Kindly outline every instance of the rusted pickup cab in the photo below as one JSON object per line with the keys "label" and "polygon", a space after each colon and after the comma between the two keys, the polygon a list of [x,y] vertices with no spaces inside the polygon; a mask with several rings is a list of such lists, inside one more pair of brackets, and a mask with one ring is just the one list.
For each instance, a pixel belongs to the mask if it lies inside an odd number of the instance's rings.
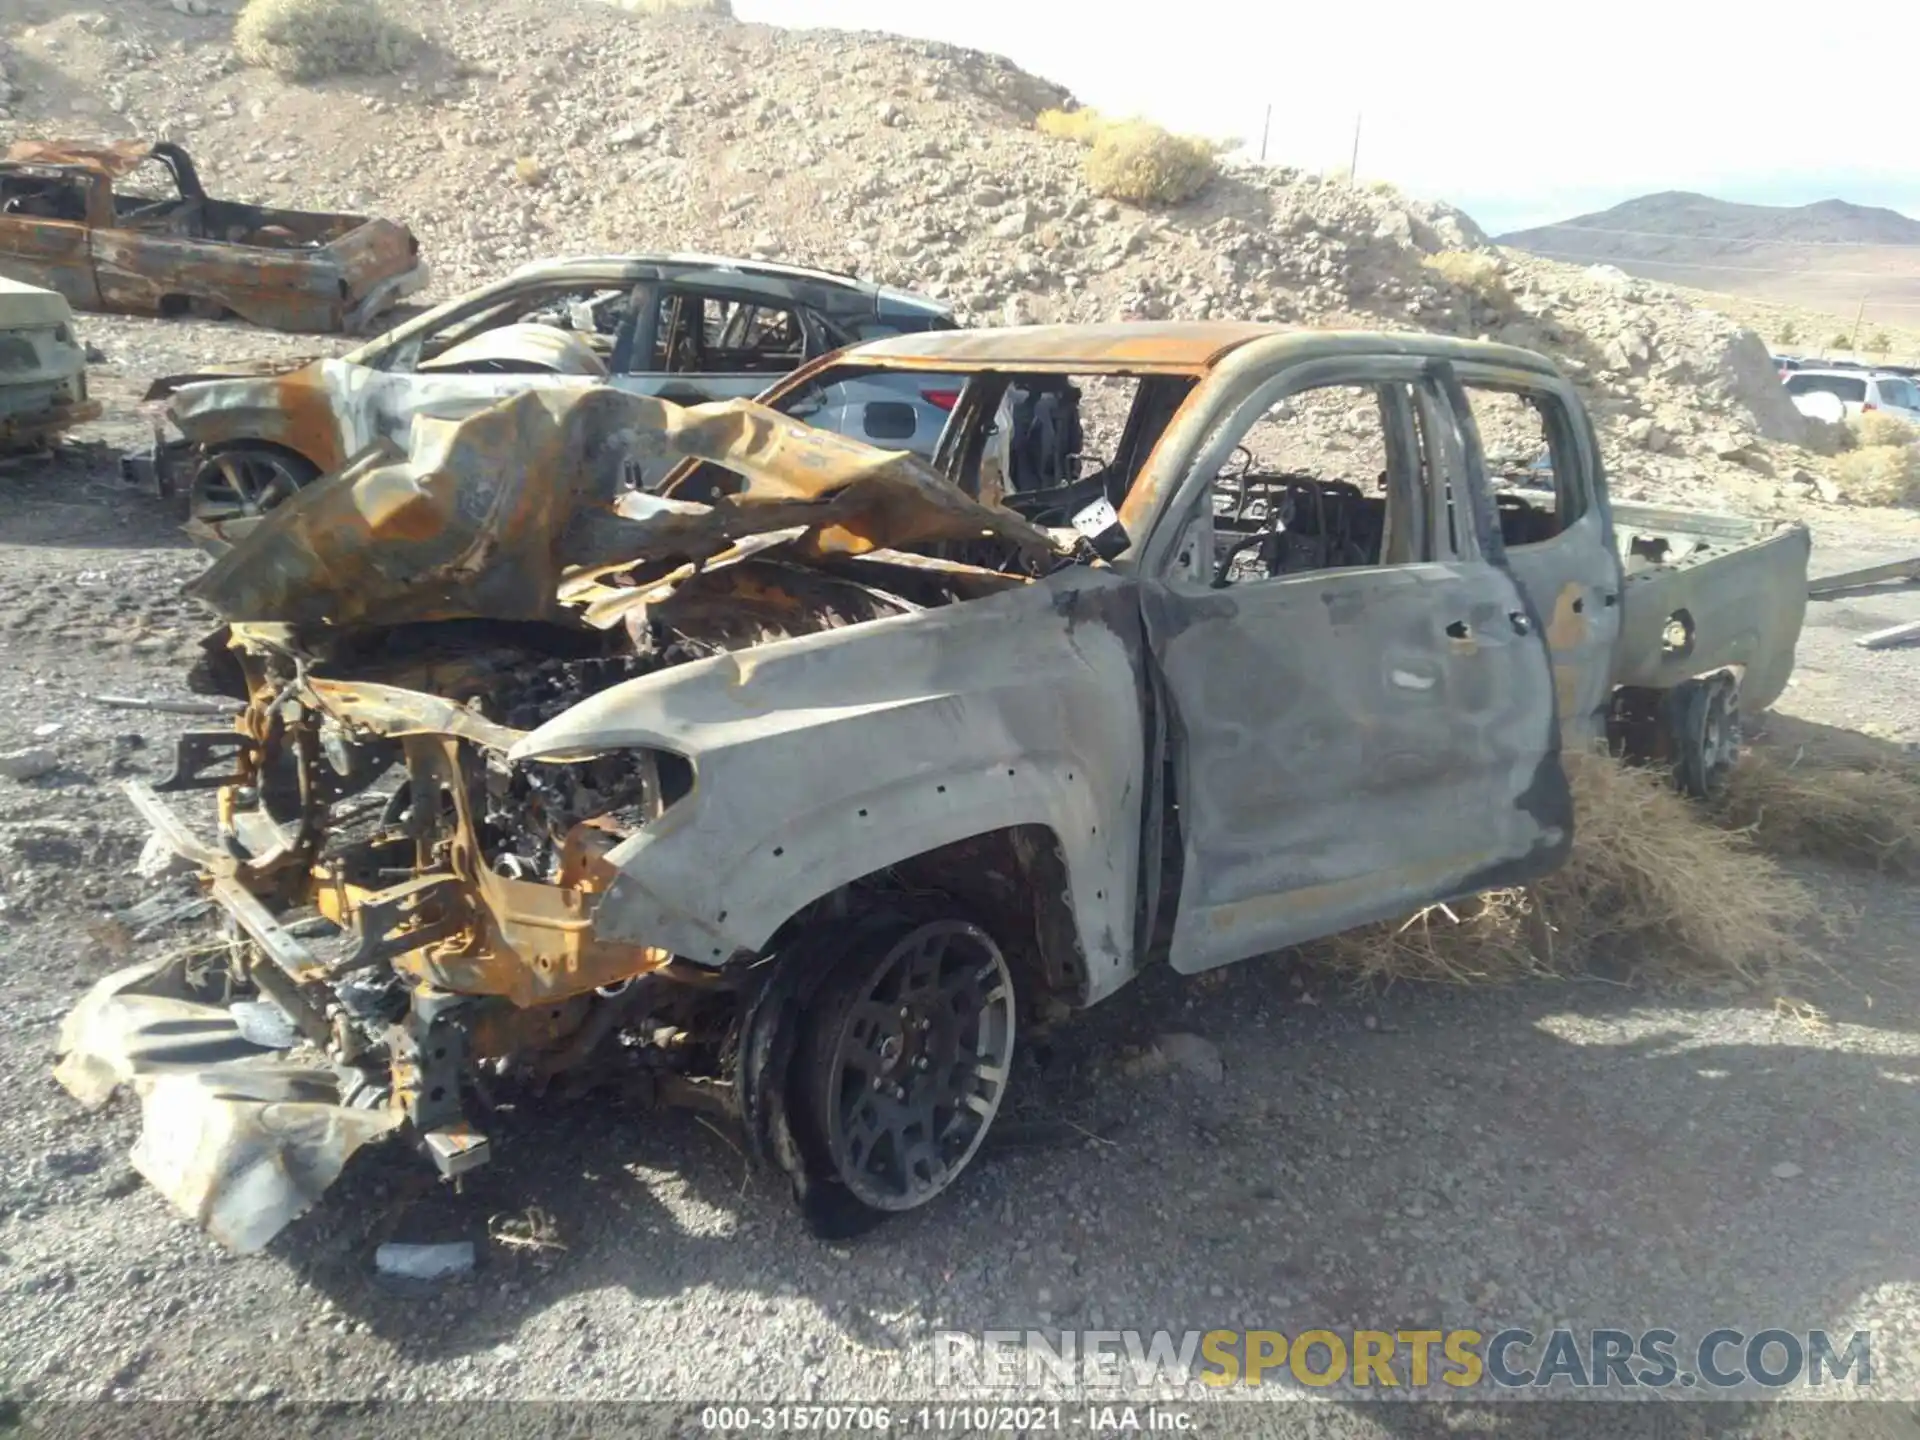
{"label": "rusted pickup cab", "polygon": [[[686,408],[610,388],[522,393],[468,417],[415,421],[409,454],[374,454],[273,509],[191,589],[231,623],[210,645],[199,688],[233,697],[235,726],[186,737],[168,792],[219,791],[217,836],[136,786],[160,849],[187,858],[246,939],[219,975],[158,961],[103,980],[67,1020],[59,1077],[89,1103],[131,1082],[148,1110],[141,1171],[231,1247],[253,1249],[310,1202],[362,1142],[404,1131],[450,1176],[487,1158],[481,1091],[565,1073],[729,1114],[823,1230],[843,1232],[930,1201],[965,1171],[1003,1104],[1027,1022],[1112,997],[1151,962],[1194,973],[1481,890],[1524,884],[1563,863],[1577,822],[1562,754],[1611,734],[1670,759],[1684,786],[1711,789],[1735,739],[1737,705],[1767,706],[1787,682],[1806,598],[1807,529],[1610,505],[1596,437],[1576,391],[1537,354],[1432,337],[1172,323],[911,334],[835,353],[750,401]],[[931,463],[798,423],[873,376],[953,375],[961,390]],[[1499,494],[1479,434],[1531,428],[1553,457],[1552,494]],[[632,488],[634,468],[679,457],[663,496]]]}
{"label": "rusted pickup cab", "polygon": [[190,157],[179,145],[129,140],[106,146],[64,142],[19,142],[0,161],[0,274],[59,292],[76,308],[170,317],[239,318],[264,327],[287,331],[365,333],[378,318],[428,280],[416,238],[406,229],[387,220],[259,207],[207,197]]}

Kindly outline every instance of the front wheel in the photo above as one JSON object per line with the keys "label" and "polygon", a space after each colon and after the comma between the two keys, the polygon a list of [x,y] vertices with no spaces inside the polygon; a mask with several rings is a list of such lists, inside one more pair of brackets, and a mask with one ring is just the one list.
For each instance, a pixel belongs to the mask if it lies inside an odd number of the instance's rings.
{"label": "front wheel", "polygon": [[319,475],[319,469],[302,456],[275,447],[242,443],[217,449],[204,456],[194,472],[190,488],[191,518],[208,525],[263,515],[290,498]]}
{"label": "front wheel", "polygon": [[923,921],[902,919],[873,930],[835,963],[806,1007],[786,1100],[808,1169],[872,1212],[899,1212],[925,1205],[954,1183],[976,1156],[1004,1100],[1011,1073],[1015,1039],[1015,985],[1004,955],[986,932],[966,920],[952,918]]}

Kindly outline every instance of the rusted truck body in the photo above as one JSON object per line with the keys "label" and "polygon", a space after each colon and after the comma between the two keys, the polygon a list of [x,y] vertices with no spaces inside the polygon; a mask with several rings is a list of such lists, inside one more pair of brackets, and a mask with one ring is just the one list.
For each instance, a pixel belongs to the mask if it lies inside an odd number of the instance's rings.
{"label": "rusted truck body", "polygon": [[426,284],[428,274],[415,236],[394,222],[350,215],[273,209],[208,197],[188,153],[172,142],[128,140],[104,145],[64,141],[18,142],[0,160],[0,274],[59,292],[76,308],[166,317],[238,318],[260,326],[284,331],[363,333],[382,315]]}
{"label": "rusted truck body", "polygon": [[[486,1158],[485,1089],[563,1074],[730,1115],[824,1233],[845,1233],[941,1194],[975,1156],[1012,1079],[1016,1033],[1112,995],[1156,959],[1191,974],[1480,890],[1523,884],[1562,863],[1576,824],[1561,754],[1625,731],[1709,789],[1741,704],[1765,707],[1785,685],[1805,603],[1806,529],[1611,508],[1594,434],[1575,391],[1541,356],[1440,338],[1171,323],[908,335],[831,355],[752,401],[684,408],[609,388],[515,396],[471,417],[416,422],[409,453],[374,454],[279,506],[191,587],[231,622],[209,645],[197,687],[234,699],[235,726],[185,738],[174,778],[133,798],[232,918],[232,960],[216,979],[157,962],[102,981],[66,1022],[59,1076],[89,1104],[130,1083],[147,1110],[136,1165],[227,1245],[254,1249],[312,1201],[361,1143],[404,1130],[451,1176]],[[958,376],[964,386],[931,463],[796,423],[847,384],[920,372]],[[1534,408],[1555,454],[1556,494],[1512,499],[1488,483],[1469,393],[1483,389]],[[1334,443],[1380,443],[1302,468],[1320,402],[1333,401]],[[218,832],[206,838],[157,792],[216,791]],[[1072,435],[1073,464],[1034,464],[1041,432]],[[661,495],[631,488],[635,465],[679,461]],[[1008,428],[1044,394],[1059,425]],[[1105,422],[1094,393],[1119,381]]]}

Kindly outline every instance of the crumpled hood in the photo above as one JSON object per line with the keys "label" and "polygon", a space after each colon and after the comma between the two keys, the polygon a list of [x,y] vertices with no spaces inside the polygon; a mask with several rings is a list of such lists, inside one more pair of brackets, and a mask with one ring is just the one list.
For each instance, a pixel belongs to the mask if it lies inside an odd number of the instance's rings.
{"label": "crumpled hood", "polygon": [[[580,391],[523,391],[462,419],[416,419],[408,455],[379,451],[308,487],[241,537],[188,591],[231,621],[348,626],[462,618],[554,621],[574,618],[557,595],[563,577],[593,568],[650,567],[657,574],[723,554],[744,538],[792,528],[795,556],[854,555],[930,542],[993,538],[1034,555],[1061,554],[1061,542],[1007,510],[974,501],[909,452],[885,451],[803,424],[746,399],[688,407],[601,386]],[[745,478],[739,492],[708,505],[660,499],[630,489],[637,468],[690,456],[713,461]]]}

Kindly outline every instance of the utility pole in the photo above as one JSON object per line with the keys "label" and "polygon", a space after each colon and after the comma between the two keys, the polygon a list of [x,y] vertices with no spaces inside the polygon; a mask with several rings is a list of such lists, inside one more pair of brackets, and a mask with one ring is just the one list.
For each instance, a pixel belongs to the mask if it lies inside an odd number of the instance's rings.
{"label": "utility pole", "polygon": [[1865,307],[1868,297],[1864,292],[1857,312],[1849,347],[1851,353],[1857,354],[1859,334]]}
{"label": "utility pole", "polygon": [[1262,164],[1266,162],[1268,141],[1272,111],[1272,106],[1269,102],[1265,110],[1259,153],[1259,159]]}
{"label": "utility pole", "polygon": [[1360,143],[1362,115],[1357,112],[1349,172],[1349,185],[1356,183],[1358,154]]}

